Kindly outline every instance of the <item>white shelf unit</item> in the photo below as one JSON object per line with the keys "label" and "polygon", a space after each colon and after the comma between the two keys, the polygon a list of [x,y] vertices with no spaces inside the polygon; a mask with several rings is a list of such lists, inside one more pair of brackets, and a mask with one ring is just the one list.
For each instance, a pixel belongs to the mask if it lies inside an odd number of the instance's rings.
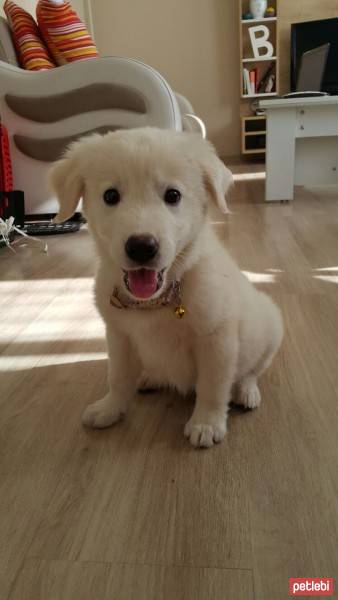
{"label": "white shelf unit", "polygon": [[249,57],[251,58],[244,58],[242,59],[242,63],[253,62],[263,62],[267,61],[268,62],[272,62],[277,60],[277,57],[275,56],[271,57],[264,57],[258,58],[260,59]]}
{"label": "white shelf unit", "polygon": [[242,97],[244,99],[250,99],[268,97],[278,96],[277,92],[271,92],[273,93],[255,94],[242,94],[241,98]]}
{"label": "white shelf unit", "polygon": [[243,24],[247,24],[249,25],[253,23],[257,23],[272,22],[277,20],[277,17],[266,17],[268,18],[256,19],[241,19],[241,23]]}
{"label": "white shelf unit", "polygon": [[242,154],[247,156],[252,155],[259,155],[262,157],[266,152],[266,119],[264,115],[260,116],[247,116],[242,117],[242,135],[241,150]]}
{"label": "white shelf unit", "polygon": [[[249,10],[249,0],[239,0],[239,25],[240,33],[239,37],[240,41],[240,93],[243,100],[277,96],[279,91],[279,63],[278,40],[278,0],[272,0],[268,3],[275,8],[276,16],[259,19],[243,19],[241,16]],[[268,93],[245,94],[243,82],[243,69],[245,64],[251,65],[252,67],[257,69],[258,79],[260,81],[269,67],[267,66],[270,62],[275,64],[275,85],[273,91]],[[250,51],[253,55],[248,29],[253,24],[263,24],[267,26],[270,32],[270,40],[274,47],[274,56],[270,58],[264,57],[257,58],[250,55]]]}

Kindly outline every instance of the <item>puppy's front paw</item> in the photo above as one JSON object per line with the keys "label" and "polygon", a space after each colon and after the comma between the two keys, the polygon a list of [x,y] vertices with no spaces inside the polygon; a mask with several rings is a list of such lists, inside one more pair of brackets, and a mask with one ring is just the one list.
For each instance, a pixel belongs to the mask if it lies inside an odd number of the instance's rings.
{"label": "puppy's front paw", "polygon": [[[192,445],[197,448],[211,448],[215,443],[219,443],[224,438],[226,431],[226,419],[224,418],[210,419],[210,422],[200,423],[198,422],[192,417],[185,426],[184,433],[185,437],[187,437]],[[205,420],[209,422],[209,419]]]}
{"label": "puppy's front paw", "polygon": [[89,405],[85,410],[82,416],[82,422],[86,427],[97,428],[105,428],[110,426],[124,418],[125,412],[115,407],[110,396],[105,396],[105,397]]}

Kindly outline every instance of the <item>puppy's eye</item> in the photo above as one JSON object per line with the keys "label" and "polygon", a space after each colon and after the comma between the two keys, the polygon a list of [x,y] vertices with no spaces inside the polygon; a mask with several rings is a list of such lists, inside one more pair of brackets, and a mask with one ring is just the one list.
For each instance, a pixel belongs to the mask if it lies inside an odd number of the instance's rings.
{"label": "puppy's eye", "polygon": [[165,194],[164,199],[166,203],[171,205],[175,205],[179,203],[181,199],[181,193],[179,190],[170,188],[166,190]]}
{"label": "puppy's eye", "polygon": [[104,202],[108,205],[117,205],[120,200],[120,195],[119,191],[115,188],[109,188],[104,192],[103,196]]}

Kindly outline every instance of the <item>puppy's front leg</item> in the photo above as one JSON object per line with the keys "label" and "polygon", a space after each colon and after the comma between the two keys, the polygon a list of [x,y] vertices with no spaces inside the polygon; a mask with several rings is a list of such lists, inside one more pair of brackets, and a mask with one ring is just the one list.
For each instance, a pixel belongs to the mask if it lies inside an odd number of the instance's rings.
{"label": "puppy's front leg", "polygon": [[103,398],[89,405],[85,410],[82,417],[83,424],[88,427],[99,428],[109,427],[123,418],[135,393],[137,379],[139,374],[138,362],[131,348],[127,337],[119,333],[107,331],[108,357],[109,355],[108,370],[108,381],[109,391]]}
{"label": "puppy's front leg", "polygon": [[195,358],[197,366],[196,404],[192,415],[185,427],[184,433],[194,447],[211,447],[215,443],[219,442],[225,437],[228,406],[230,399],[231,388],[234,380],[238,354],[238,340],[237,333],[231,326],[231,331],[222,329],[222,331],[198,338],[195,350]]}

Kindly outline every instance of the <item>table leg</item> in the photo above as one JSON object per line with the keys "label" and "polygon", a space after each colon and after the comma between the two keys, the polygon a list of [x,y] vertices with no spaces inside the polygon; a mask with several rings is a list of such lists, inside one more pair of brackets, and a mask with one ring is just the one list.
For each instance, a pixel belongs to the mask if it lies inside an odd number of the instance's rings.
{"label": "table leg", "polygon": [[266,201],[292,200],[294,196],[295,158],[296,118],[296,109],[285,108],[287,109],[275,109],[267,110],[267,129],[266,152]]}

